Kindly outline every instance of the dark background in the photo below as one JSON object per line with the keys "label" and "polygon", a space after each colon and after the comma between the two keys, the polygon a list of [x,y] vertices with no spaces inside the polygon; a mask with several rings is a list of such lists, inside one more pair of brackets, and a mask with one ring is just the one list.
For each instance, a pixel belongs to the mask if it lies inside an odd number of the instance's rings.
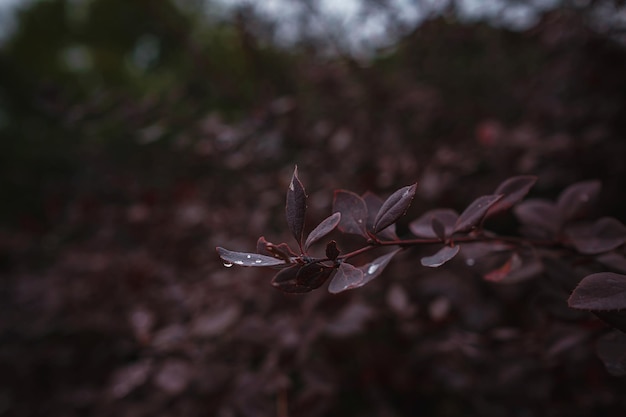
{"label": "dark background", "polygon": [[[520,31],[492,22],[462,20],[453,6],[415,27],[407,27],[387,46],[356,55],[329,34],[303,36],[287,45],[277,41],[276,22],[246,6],[209,19],[200,15],[198,3],[163,0],[47,0],[21,6],[0,56],[0,416],[313,416],[336,415],[385,416],[622,416],[626,408],[625,381],[609,375],[595,353],[595,338],[606,329],[601,322],[566,307],[567,293],[551,283],[549,270],[518,283],[492,284],[460,260],[434,271],[419,266],[419,250],[399,255],[379,279],[359,290],[332,296],[323,288],[303,296],[284,295],[270,286],[271,271],[223,267],[214,250],[216,245],[252,252],[259,235],[275,242],[290,241],[284,217],[284,195],[295,163],[309,195],[308,224],[314,225],[329,214],[334,188],[385,195],[417,180],[419,192],[398,232],[407,235],[407,222],[433,206],[460,209],[513,174],[534,174],[540,178],[531,196],[553,198],[575,180],[599,179],[604,184],[596,214],[626,220],[626,54],[620,21],[605,18],[621,1],[566,2],[540,12],[537,23]],[[517,226],[512,216],[495,225],[507,233],[515,233]],[[384,2],[369,2],[384,13]]]}

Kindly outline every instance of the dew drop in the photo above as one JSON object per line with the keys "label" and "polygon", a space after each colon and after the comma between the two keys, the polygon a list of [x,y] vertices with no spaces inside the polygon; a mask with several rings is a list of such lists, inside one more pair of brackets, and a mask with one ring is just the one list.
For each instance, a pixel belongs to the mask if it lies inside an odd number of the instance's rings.
{"label": "dew drop", "polygon": [[250,259],[251,257],[251,255],[247,255],[247,258]]}
{"label": "dew drop", "polygon": [[235,264],[240,265],[244,265],[244,262],[242,261],[235,261]]}
{"label": "dew drop", "polygon": [[475,265],[475,260],[472,258],[468,258],[469,259],[466,259],[465,263],[467,264],[465,265],[471,266]]}
{"label": "dew drop", "polygon": [[371,265],[370,265],[367,271],[368,274],[371,275],[375,273],[379,267],[381,265],[377,264],[373,264]]}
{"label": "dew drop", "polygon": [[261,259],[257,259],[256,258],[255,263],[259,264],[263,262],[262,261]]}
{"label": "dew drop", "polygon": [[233,266],[233,263],[227,262],[225,262],[223,263],[224,267],[225,267],[229,268]]}

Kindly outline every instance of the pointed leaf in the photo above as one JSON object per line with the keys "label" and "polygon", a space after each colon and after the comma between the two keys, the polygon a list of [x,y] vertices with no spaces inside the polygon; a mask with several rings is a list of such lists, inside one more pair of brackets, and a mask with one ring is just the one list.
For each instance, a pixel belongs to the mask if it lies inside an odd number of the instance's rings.
{"label": "pointed leaf", "polygon": [[601,272],[586,276],[577,286],[569,298],[568,304],[571,308],[596,311],[603,311],[620,310],[626,308],[626,275],[623,275],[610,272]]}
{"label": "pointed leaf", "polygon": [[304,187],[298,177],[296,167],[287,191],[286,204],[286,215],[288,226],[293,235],[300,246],[302,245],[302,239],[306,209],[306,200],[307,198]]}
{"label": "pointed leaf", "polygon": [[388,197],[381,207],[376,216],[374,222],[373,230],[375,233],[381,231],[390,225],[394,223],[405,213],[414,197],[417,189],[417,184],[415,184],[401,188]]}
{"label": "pointed leaf", "polygon": [[585,254],[597,254],[610,251],[620,246],[626,242],[626,227],[616,219],[608,217],[604,217],[593,223],[584,223],[572,225],[566,229],[565,233],[579,252]]}
{"label": "pointed leaf", "polygon": [[508,209],[519,202],[526,196],[537,180],[537,176],[526,175],[509,178],[499,185],[493,195],[503,195],[503,197],[489,208],[487,216],[489,216]]}
{"label": "pointed leaf", "polygon": [[446,231],[445,226],[439,219],[435,218],[433,218],[431,222],[431,225],[432,229],[436,235],[441,241],[445,241],[446,237]]}
{"label": "pointed leaf", "polygon": [[478,198],[471,203],[460,215],[455,225],[454,232],[466,232],[478,225],[492,205],[502,198],[502,195],[486,195]]}
{"label": "pointed leaf", "polygon": [[333,212],[342,214],[340,220],[338,227],[343,233],[357,234],[367,237],[366,229],[367,213],[367,208],[365,203],[361,197],[352,192],[344,190],[336,190],[334,194],[333,205]]}
{"label": "pointed leaf", "polygon": [[284,292],[289,293],[303,293],[310,292],[312,289],[306,286],[298,284],[296,279],[299,272],[302,267],[301,265],[296,265],[282,270],[277,274],[275,275],[271,282],[272,286]]}
{"label": "pointed leaf", "polygon": [[423,257],[421,260],[421,265],[429,267],[438,267],[444,264],[456,256],[460,250],[460,246],[458,245],[453,247],[445,246],[432,256]]}
{"label": "pointed leaf", "polygon": [[514,212],[519,221],[524,224],[548,231],[553,234],[559,231],[562,222],[557,207],[550,201],[542,199],[529,199],[515,206]]}
{"label": "pointed leaf", "polygon": [[321,222],[309,235],[306,240],[304,248],[307,249],[311,246],[310,245],[322,238],[331,232],[339,224],[341,217],[341,213],[338,212],[333,214]]}
{"label": "pointed leaf", "polygon": [[419,237],[430,238],[436,238],[438,237],[433,228],[433,219],[436,219],[444,225],[445,235],[447,237],[451,236],[458,218],[458,213],[451,209],[434,209],[425,213],[416,220],[412,221],[409,225],[409,228],[413,234]]}
{"label": "pointed leaf", "polygon": [[[377,214],[384,203],[383,199],[368,190],[361,197],[366,203],[368,215],[366,224],[368,230],[373,232],[374,228],[374,222]],[[391,224],[386,228],[376,233],[377,237],[384,240],[397,240],[396,228],[396,224]]]}
{"label": "pointed leaf", "polygon": [[364,276],[363,271],[348,263],[341,263],[335,275],[331,281],[328,289],[330,293],[335,294],[349,289],[356,288],[363,282]]}
{"label": "pointed leaf", "polygon": [[332,260],[336,260],[340,253],[340,251],[337,246],[337,244],[335,240],[331,240],[327,245],[326,250],[325,252],[328,259]]}
{"label": "pointed leaf", "polygon": [[368,263],[358,268],[363,272],[364,278],[362,282],[359,287],[364,285],[368,283],[380,275],[395,255],[403,249],[397,249],[387,254],[383,255]]}
{"label": "pointed leaf", "polygon": [[575,219],[584,217],[590,210],[595,203],[599,194],[601,187],[601,182],[596,180],[575,183],[566,188],[559,196],[557,203],[558,208],[564,221],[569,221]]}
{"label": "pointed leaf", "polygon": [[233,264],[241,266],[256,267],[281,265],[285,264],[285,260],[278,259],[260,254],[231,251],[218,246],[216,249],[220,257],[225,263],[226,267]]}
{"label": "pointed leaf", "polygon": [[296,284],[304,286],[313,289],[320,287],[328,278],[334,270],[332,267],[325,266],[319,263],[311,263],[302,267],[298,272],[296,278]]}
{"label": "pointed leaf", "polygon": [[283,260],[288,263],[292,262],[291,258],[297,256],[286,243],[282,243],[278,245],[276,245],[268,241],[262,236],[257,240],[257,253],[263,255],[272,257]]}

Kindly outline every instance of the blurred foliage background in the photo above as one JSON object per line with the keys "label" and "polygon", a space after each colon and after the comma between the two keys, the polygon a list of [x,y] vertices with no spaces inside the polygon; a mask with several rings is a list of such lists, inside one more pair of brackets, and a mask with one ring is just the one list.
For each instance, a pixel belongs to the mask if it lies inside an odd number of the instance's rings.
{"label": "blurred foliage background", "polygon": [[[295,1],[262,8],[261,3],[158,0],[42,0],[18,3],[0,53],[0,271],[2,278],[0,317],[0,415],[278,415],[373,415],[622,415],[624,382],[608,377],[594,355],[591,337],[550,301],[554,292],[541,293],[541,303],[528,283],[502,289],[487,288],[480,280],[457,281],[470,272],[462,268],[437,279],[417,280],[416,261],[407,257],[373,288],[335,298],[323,293],[297,298],[275,293],[263,272],[224,270],[212,249],[218,245],[249,251],[260,234],[273,241],[288,240],[283,217],[284,191],[295,163],[310,195],[310,225],[328,215],[334,187],[385,194],[417,180],[420,190],[409,217],[437,205],[459,209],[512,174],[529,173],[540,176],[534,196],[553,197],[573,181],[596,178],[604,183],[599,214],[626,220],[626,116],[625,10],[621,1],[496,1],[480,15],[476,2],[347,1],[358,11],[352,20],[324,13],[329,2]],[[510,218],[500,226],[515,230]]]}

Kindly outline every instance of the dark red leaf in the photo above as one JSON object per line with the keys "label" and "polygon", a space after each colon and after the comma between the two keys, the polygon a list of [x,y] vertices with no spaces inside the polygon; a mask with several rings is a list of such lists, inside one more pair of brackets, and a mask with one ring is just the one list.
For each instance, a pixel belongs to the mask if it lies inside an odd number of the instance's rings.
{"label": "dark red leaf", "polygon": [[568,304],[571,308],[596,311],[603,311],[620,310],[626,308],[626,275],[623,275],[610,272],[601,272],[586,276],[577,286],[569,298]]}
{"label": "dark red leaf", "polygon": [[314,289],[320,287],[328,278],[334,270],[332,267],[325,266],[319,263],[311,263],[302,267],[298,272],[296,278],[296,284],[308,287]]}
{"label": "dark red leaf", "polygon": [[557,203],[558,208],[564,221],[568,221],[584,217],[590,210],[593,205],[596,201],[601,188],[601,182],[596,180],[580,182],[571,185],[564,190],[559,196]]}
{"label": "dark red leaf", "polygon": [[268,256],[283,260],[288,263],[292,262],[290,258],[297,256],[286,243],[282,243],[278,245],[276,245],[268,241],[262,236],[257,240],[257,253]]}
{"label": "dark red leaf", "polygon": [[311,288],[303,285],[298,284],[296,279],[299,272],[302,267],[301,265],[295,265],[293,266],[282,270],[277,274],[275,275],[271,282],[274,287],[284,292],[291,293],[305,293],[311,291]]}
{"label": "dark red leaf", "polygon": [[402,249],[397,249],[387,254],[383,255],[368,263],[359,267],[359,269],[363,272],[364,278],[362,282],[358,287],[362,286],[366,284],[374,279],[380,275],[392,259]]}
{"label": "dark red leaf", "polygon": [[334,260],[339,256],[340,252],[337,246],[337,244],[335,240],[331,240],[333,241],[328,242],[326,249],[326,255],[328,259],[333,260]]}
{"label": "dark red leaf", "polygon": [[409,225],[409,228],[413,234],[419,237],[430,238],[434,238],[438,237],[433,228],[433,219],[437,219],[440,223],[444,225],[445,232],[445,236],[448,237],[453,233],[455,224],[456,224],[458,217],[458,213],[451,209],[434,209],[425,213],[416,220],[412,221]]}
{"label": "dark red leaf", "polygon": [[398,190],[388,197],[379,210],[374,221],[373,230],[375,233],[381,231],[390,225],[394,223],[405,213],[414,197],[417,189],[417,184],[413,184],[402,188]]}
{"label": "dark red leaf", "polygon": [[516,253],[513,253],[510,258],[507,259],[506,262],[499,267],[491,271],[484,275],[484,279],[488,281],[495,282],[500,282],[504,280],[511,272],[521,267],[522,263],[520,256]]}
{"label": "dark red leaf", "polygon": [[286,204],[286,217],[289,228],[299,245],[302,246],[302,241],[306,209],[306,200],[307,198],[304,187],[298,177],[296,167],[295,169],[287,191]]}
{"label": "dark red leaf", "polygon": [[486,195],[478,198],[471,203],[461,214],[457,220],[454,228],[454,232],[466,232],[478,225],[492,205],[502,198],[502,195]]}
{"label": "dark red leaf", "polygon": [[524,224],[548,231],[552,234],[557,233],[561,226],[561,219],[557,208],[551,201],[540,199],[529,199],[515,206],[514,212],[519,221]]}
{"label": "dark red leaf", "polygon": [[508,209],[519,202],[526,196],[537,180],[537,176],[526,175],[509,178],[499,185],[493,195],[503,195],[503,197],[489,208],[487,216],[489,216]]}
{"label": "dark red leaf", "polygon": [[436,235],[441,241],[445,241],[446,237],[446,231],[445,226],[440,220],[435,217],[436,218],[433,218],[431,222],[432,225],[432,229]]}
{"label": "dark red leaf", "polygon": [[626,257],[620,254],[613,252],[609,252],[603,254],[596,257],[596,260],[611,269],[617,272],[626,273]]}
{"label": "dark red leaf", "polygon": [[339,224],[341,217],[341,213],[336,212],[321,222],[308,236],[306,240],[304,248],[307,249],[311,246],[310,245],[322,238],[331,232]]}
{"label": "dark red leaf", "polygon": [[610,251],[620,246],[626,242],[626,227],[620,222],[614,218],[606,217],[597,220],[593,223],[584,223],[572,225],[565,230],[565,233],[579,252],[585,254],[597,254]]}
{"label": "dark red leaf", "polygon": [[[383,199],[371,192],[369,190],[361,196],[366,203],[368,215],[367,218],[367,230],[374,231],[374,222],[377,214],[384,203]],[[395,224],[392,224],[376,234],[378,238],[385,240],[394,240],[398,239],[396,232],[396,228]]]}
{"label": "dark red leaf", "polygon": [[357,234],[367,237],[366,229],[367,213],[367,208],[363,199],[355,193],[344,190],[336,190],[334,194],[333,205],[333,212],[342,214],[338,227],[343,233]]}
{"label": "dark red leaf", "polygon": [[280,259],[259,254],[253,253],[237,252],[228,250],[218,246],[216,249],[225,266],[232,266],[233,264],[242,266],[255,267],[272,266],[285,264],[285,261]]}
{"label": "dark red leaf", "polygon": [[341,263],[335,275],[331,281],[328,289],[330,293],[335,294],[350,289],[359,287],[362,283],[364,279],[363,271],[348,263]]}
{"label": "dark red leaf", "polygon": [[432,256],[423,257],[421,260],[421,265],[429,267],[438,267],[444,264],[456,256],[460,249],[460,245],[453,246],[455,247],[445,246],[442,248]]}
{"label": "dark red leaf", "polygon": [[613,331],[604,335],[598,340],[597,347],[597,354],[604,364],[609,373],[614,376],[626,376],[626,334],[619,331]]}

